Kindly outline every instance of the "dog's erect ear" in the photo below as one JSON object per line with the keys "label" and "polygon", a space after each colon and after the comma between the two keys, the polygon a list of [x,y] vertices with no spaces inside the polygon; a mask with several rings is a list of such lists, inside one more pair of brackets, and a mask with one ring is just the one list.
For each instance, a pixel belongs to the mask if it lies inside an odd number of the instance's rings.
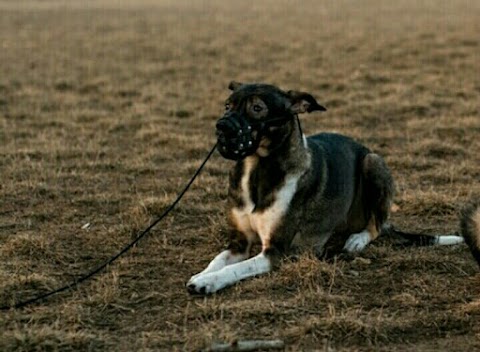
{"label": "dog's erect ear", "polygon": [[289,109],[292,113],[297,114],[306,112],[321,111],[326,111],[327,109],[318,103],[313,96],[307,93],[303,92],[294,91],[290,90],[287,94],[291,103]]}
{"label": "dog's erect ear", "polygon": [[231,81],[229,84],[228,89],[229,89],[233,91],[237,90],[239,87],[243,85],[243,83],[237,82],[235,81]]}

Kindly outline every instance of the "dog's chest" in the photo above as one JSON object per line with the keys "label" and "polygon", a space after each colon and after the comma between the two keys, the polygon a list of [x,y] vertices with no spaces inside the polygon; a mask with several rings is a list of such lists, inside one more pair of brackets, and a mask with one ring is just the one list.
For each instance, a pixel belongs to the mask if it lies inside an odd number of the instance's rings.
{"label": "dog's chest", "polygon": [[273,196],[274,200],[271,205],[266,208],[259,211],[255,211],[256,206],[252,199],[250,192],[250,184],[252,170],[256,165],[252,162],[246,162],[240,184],[240,188],[243,205],[242,207],[234,207],[231,212],[233,223],[237,230],[249,237],[258,235],[259,236],[263,246],[268,246],[271,237],[275,231],[282,222],[285,215],[297,190],[299,175],[287,175],[281,187],[275,190]]}

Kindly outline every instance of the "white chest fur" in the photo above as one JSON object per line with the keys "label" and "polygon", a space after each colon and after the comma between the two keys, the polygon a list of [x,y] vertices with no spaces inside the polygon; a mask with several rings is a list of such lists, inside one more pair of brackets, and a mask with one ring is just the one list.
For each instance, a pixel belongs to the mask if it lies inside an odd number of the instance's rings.
{"label": "white chest fur", "polygon": [[252,240],[254,236],[258,235],[264,249],[269,247],[271,237],[276,229],[280,224],[290,205],[292,199],[296,192],[298,181],[301,175],[293,175],[287,176],[284,183],[280,189],[276,191],[274,201],[270,207],[261,211],[254,212],[255,205],[251,198],[249,184],[251,173],[257,162],[256,159],[245,159],[244,172],[241,181],[241,187],[244,206],[240,208],[232,208],[232,214],[233,220],[239,230]]}

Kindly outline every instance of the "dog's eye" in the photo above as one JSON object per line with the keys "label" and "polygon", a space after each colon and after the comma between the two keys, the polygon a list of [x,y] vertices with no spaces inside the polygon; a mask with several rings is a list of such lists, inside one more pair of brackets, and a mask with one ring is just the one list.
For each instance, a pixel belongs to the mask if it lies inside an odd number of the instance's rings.
{"label": "dog's eye", "polygon": [[229,110],[230,109],[230,105],[231,104],[227,103],[225,105],[225,110]]}
{"label": "dog's eye", "polygon": [[262,106],[258,105],[259,104],[255,104],[253,107],[253,110],[256,112],[261,112],[263,110]]}

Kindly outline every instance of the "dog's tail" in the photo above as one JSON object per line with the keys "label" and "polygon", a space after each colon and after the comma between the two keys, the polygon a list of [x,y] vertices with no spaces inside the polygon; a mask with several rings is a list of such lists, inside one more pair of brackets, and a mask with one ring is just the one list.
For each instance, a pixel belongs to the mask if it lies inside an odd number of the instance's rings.
{"label": "dog's tail", "polygon": [[395,244],[403,246],[420,246],[443,245],[452,245],[465,242],[469,247],[474,258],[480,266],[480,199],[472,202],[461,211],[460,220],[460,227],[459,232],[446,235],[430,235],[415,233],[410,233],[399,230],[389,224],[383,225],[381,235],[386,235],[394,240]]}
{"label": "dog's tail", "polygon": [[478,201],[473,202],[463,209],[461,216],[460,227],[461,233],[466,242],[470,249],[474,258],[480,266],[480,201],[476,200]]}
{"label": "dog's tail", "polygon": [[381,231],[382,236],[386,235],[387,236],[394,241],[395,245],[404,246],[422,246],[445,245],[452,245],[459,244],[464,242],[464,238],[460,235],[456,233],[441,235],[433,235],[417,233],[406,232],[399,230],[390,224],[383,224]]}

